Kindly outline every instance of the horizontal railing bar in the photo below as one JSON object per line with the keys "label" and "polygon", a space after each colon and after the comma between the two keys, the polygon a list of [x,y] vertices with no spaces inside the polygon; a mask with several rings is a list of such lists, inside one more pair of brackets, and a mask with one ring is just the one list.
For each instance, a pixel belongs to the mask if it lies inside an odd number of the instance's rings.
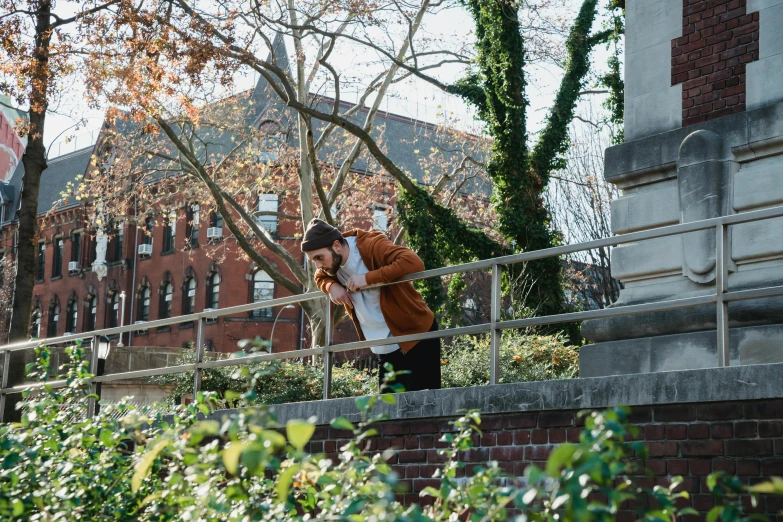
{"label": "horizontal railing bar", "polygon": [[19,385],[2,389],[0,393],[7,394],[21,393],[25,391],[40,389],[49,384],[53,388],[61,388],[68,385],[68,381],[64,379],[59,380],[47,381],[41,381]]}
{"label": "horizontal railing bar", "polygon": [[[632,233],[571,245],[556,247],[506,256],[411,274],[393,282],[375,286],[382,286],[475,270],[491,268],[494,264],[507,265],[592,249],[704,230],[720,225],[733,225],[783,216],[783,206],[766,209]],[[267,308],[325,298],[319,291],[210,311],[150,321],[140,325],[136,324],[52,338],[28,341],[0,347],[0,353],[32,348],[42,345],[52,345],[101,336],[113,335],[205,319],[209,319]],[[504,329],[551,324],[669,310],[711,304],[717,301],[717,294],[697,297],[548,316],[498,322],[496,327]],[[325,353],[323,347],[305,350],[254,355],[231,359],[120,373],[93,378],[93,383],[192,371],[196,369],[247,364],[268,360],[296,358]],[[483,324],[383,339],[348,343],[328,347],[329,352],[339,352],[427,339],[484,333],[491,329],[490,324]],[[737,291],[725,294],[726,302],[783,295],[783,286]],[[59,388],[64,381],[50,381],[1,389],[0,393],[15,393],[48,385]]]}
{"label": "horizontal railing bar", "polygon": [[140,378],[161,375],[180,373],[182,373],[195,370],[196,366],[195,364],[184,364],[186,365],[181,365],[166,367],[116,373],[93,377],[91,382],[109,382],[118,380]]}
{"label": "horizontal railing bar", "polygon": [[504,321],[498,323],[498,328],[505,329],[544,325],[621,316],[653,312],[673,310],[711,304],[716,303],[717,297],[714,293],[709,295],[634,305],[621,306],[614,308],[609,308],[577,312]]}
{"label": "horizontal railing bar", "polygon": [[359,349],[382,346],[404,342],[418,341],[437,338],[452,337],[462,335],[468,335],[487,332],[491,329],[489,323],[477,325],[440,330],[434,331],[382,339],[359,341],[330,346],[329,351],[335,353]]}
{"label": "horizontal railing bar", "polygon": [[737,301],[769,297],[783,296],[783,285],[763,288],[732,291],[724,294],[724,301]]}
{"label": "horizontal railing bar", "polygon": [[310,292],[308,293],[255,303],[251,303],[207,312],[202,312],[186,315],[149,321],[142,324],[136,324],[56,337],[40,339],[0,346],[0,353],[7,351],[15,351],[33,348],[43,345],[61,344],[81,339],[89,339],[96,336],[107,336],[173,325],[202,319],[210,319],[226,315],[231,315],[255,310],[325,298],[322,292]]}
{"label": "horizontal railing bar", "polygon": [[674,225],[636,232],[570,245],[566,245],[499,257],[425,271],[405,276],[389,284],[394,284],[406,281],[413,281],[464,272],[491,268],[495,264],[508,265],[551,257],[558,257],[565,254],[628,243],[709,229],[721,224],[732,225],[779,217],[783,217],[783,206],[777,206],[771,208]]}
{"label": "horizontal railing bar", "polygon": [[249,355],[227,359],[210,361],[206,361],[198,364],[198,367],[203,369],[230,366],[237,366],[273,360],[288,359],[324,354],[324,348],[315,348],[282,352],[266,353],[262,353]]}

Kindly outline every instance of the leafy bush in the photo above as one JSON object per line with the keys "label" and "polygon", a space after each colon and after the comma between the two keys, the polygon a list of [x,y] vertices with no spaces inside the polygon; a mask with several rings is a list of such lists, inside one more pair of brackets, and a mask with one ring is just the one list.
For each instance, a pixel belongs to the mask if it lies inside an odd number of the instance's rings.
{"label": "leafy bush", "polygon": [[[252,401],[261,404],[276,404],[317,400],[322,399],[323,369],[321,365],[309,365],[293,360],[258,363],[242,367],[223,367],[204,370],[202,390],[217,393],[219,398],[225,398],[224,391],[230,391],[231,398],[243,391],[248,379],[254,377]],[[503,331],[501,345],[501,383],[573,378],[578,376],[578,348],[566,345],[561,336],[526,335],[516,331]],[[442,380],[444,388],[486,385],[489,381],[489,335],[456,338],[444,347],[442,354]],[[354,397],[377,392],[377,371],[360,370],[350,362],[333,368],[332,398]],[[152,382],[173,387],[172,397],[192,394],[193,373],[183,373],[155,377]],[[192,364],[196,359],[192,350],[182,354],[174,364]],[[248,342],[244,347],[248,354],[264,349],[264,342]]]}
{"label": "leafy bush", "polygon": [[[323,365],[310,365],[295,360],[283,361],[276,360],[237,367],[226,367],[212,368],[204,370],[202,381],[202,390],[216,393],[219,398],[226,399],[225,391],[230,391],[228,397],[236,397],[236,393],[245,392],[249,378],[253,378],[253,389],[247,399],[260,404],[276,404],[320,400],[323,396]],[[353,397],[374,393],[377,389],[377,371],[357,369],[351,362],[340,365],[335,365],[332,370],[332,398]],[[159,376],[152,379],[156,384],[173,387],[171,398],[184,395],[191,395],[193,390],[193,372]],[[195,360],[195,355],[191,350],[179,356],[174,364],[192,364]]]}
{"label": "leafy bush", "polygon": [[[506,521],[510,507],[523,513],[518,520],[611,521],[627,500],[639,503],[638,518],[648,521],[670,521],[695,511],[677,507],[688,492],[674,492],[680,479],[673,478],[671,487],[644,488],[633,481],[640,471],[638,462],[628,458],[645,452],[641,442],[625,442],[634,435],[624,408],[590,413],[578,443],[561,445],[552,453],[543,470],[530,465],[522,482],[504,475],[495,462],[476,467],[469,477],[457,479],[461,454],[470,448],[482,422],[477,412],[470,412],[455,422],[456,432],[444,434],[446,463],[433,475],[439,485],[421,492],[433,502],[428,506],[402,506],[395,495],[403,491],[397,475],[386,462],[394,450],[374,454],[362,449],[375,432],[373,425],[385,417],[372,413],[376,401],[395,402],[392,395],[361,397],[356,401],[363,418],[356,426],[345,418],[334,419],[332,427],[353,431],[354,437],[341,448],[337,462],[304,450],[316,427],[311,422],[291,420],[282,428],[265,408],[248,408],[219,420],[198,420],[197,413],[209,413],[214,394],[199,393],[194,404],[180,409],[170,422],[125,405],[118,406],[123,418],[102,414],[93,418],[85,417],[87,367],[81,347],[69,348],[68,388],[58,391],[48,388],[31,400],[20,424],[0,426],[0,520],[152,521],[185,520],[226,521],[294,521],[311,519],[351,521]],[[707,480],[719,502],[709,520],[745,521],[737,495],[746,492],[738,479],[714,474]],[[779,481],[755,486],[751,492],[783,492],[783,483]],[[42,351],[43,379],[48,360]]]}
{"label": "leafy bush", "polygon": [[[578,348],[565,345],[562,336],[527,335],[513,330],[507,330],[502,333],[500,351],[500,370],[499,382],[504,383],[574,378],[578,376]],[[490,335],[455,338],[443,351],[442,360],[443,388],[485,385],[489,383],[490,355]]]}

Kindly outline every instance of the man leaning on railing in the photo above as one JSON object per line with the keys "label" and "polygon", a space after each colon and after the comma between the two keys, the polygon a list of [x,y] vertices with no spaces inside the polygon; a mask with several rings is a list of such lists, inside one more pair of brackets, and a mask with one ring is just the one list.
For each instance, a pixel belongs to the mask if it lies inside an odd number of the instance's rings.
{"label": "man leaning on railing", "polygon": [[[376,288],[366,288],[371,285],[389,283],[409,274],[424,271],[424,265],[420,258],[408,248],[396,245],[380,231],[354,230],[342,233],[324,221],[313,219],[306,229],[301,248],[317,268],[314,278],[319,289],[328,295],[334,304],[343,305],[354,324],[361,339],[384,339],[389,337],[418,334],[439,329],[434,316],[410,281]],[[370,349],[380,357],[379,385],[383,382],[385,363],[390,363],[396,371],[404,370],[410,372],[397,378],[407,391],[441,388],[440,338],[374,347]]]}

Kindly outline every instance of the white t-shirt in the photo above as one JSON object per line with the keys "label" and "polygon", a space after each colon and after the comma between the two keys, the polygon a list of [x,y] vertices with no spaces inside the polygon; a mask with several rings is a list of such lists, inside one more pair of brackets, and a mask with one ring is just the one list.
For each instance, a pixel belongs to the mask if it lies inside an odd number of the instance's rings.
{"label": "white t-shirt", "polygon": [[[367,340],[388,338],[392,335],[381,310],[380,303],[381,288],[371,288],[350,294],[354,307],[354,313]],[[356,237],[346,237],[349,247],[349,255],[344,265],[337,271],[337,279],[344,285],[351,276],[365,274],[369,271],[363,262],[356,243]],[[399,349],[398,343],[370,348],[374,354],[386,354],[391,353]]]}

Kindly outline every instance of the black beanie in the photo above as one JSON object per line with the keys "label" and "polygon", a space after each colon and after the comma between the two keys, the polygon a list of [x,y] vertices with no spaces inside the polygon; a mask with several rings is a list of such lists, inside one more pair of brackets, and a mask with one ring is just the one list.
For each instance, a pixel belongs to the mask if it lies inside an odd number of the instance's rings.
{"label": "black beanie", "polygon": [[341,232],[324,221],[317,219],[313,219],[308,225],[305,231],[303,240],[301,244],[301,250],[304,252],[315,250],[322,248],[329,247],[335,242],[343,239]]}

